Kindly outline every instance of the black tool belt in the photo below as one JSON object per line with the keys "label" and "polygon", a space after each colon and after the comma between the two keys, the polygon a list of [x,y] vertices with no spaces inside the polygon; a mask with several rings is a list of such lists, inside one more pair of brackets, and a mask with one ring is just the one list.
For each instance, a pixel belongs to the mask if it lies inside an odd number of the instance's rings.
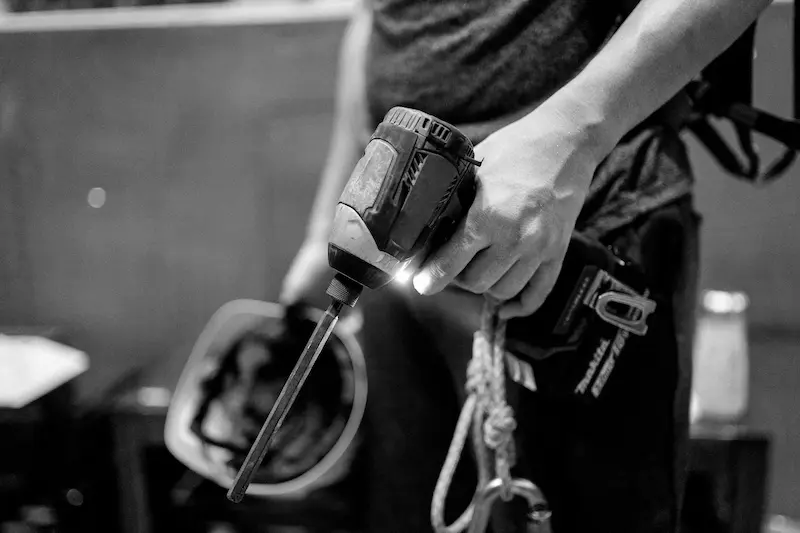
{"label": "black tool belt", "polygon": [[592,402],[600,398],[610,383],[618,361],[624,361],[624,353],[637,344],[636,339],[643,339],[648,333],[650,316],[657,310],[657,300],[647,285],[640,267],[622,256],[617,250],[579,232],[574,232],[556,284],[544,303],[532,316],[509,321],[507,328],[508,371],[511,379],[530,390],[549,397],[561,397]]}

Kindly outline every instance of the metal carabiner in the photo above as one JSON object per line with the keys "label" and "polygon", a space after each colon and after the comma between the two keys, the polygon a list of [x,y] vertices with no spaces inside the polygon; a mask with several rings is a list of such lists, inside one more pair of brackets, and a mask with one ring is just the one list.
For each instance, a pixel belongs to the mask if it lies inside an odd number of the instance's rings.
{"label": "metal carabiner", "polygon": [[[524,497],[528,503],[529,509],[528,518],[531,525],[538,526],[542,525],[549,520],[551,513],[547,507],[547,503],[540,489],[527,479],[511,479],[510,490],[512,495]],[[503,488],[503,481],[499,478],[495,478],[488,483],[476,496],[473,516],[467,533],[485,533],[488,525],[494,503],[501,495]]]}

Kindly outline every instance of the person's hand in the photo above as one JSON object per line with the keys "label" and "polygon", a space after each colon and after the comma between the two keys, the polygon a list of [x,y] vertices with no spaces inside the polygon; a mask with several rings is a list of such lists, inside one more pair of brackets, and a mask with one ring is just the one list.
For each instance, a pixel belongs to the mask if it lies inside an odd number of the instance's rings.
{"label": "person's hand", "polygon": [[414,286],[419,293],[427,295],[439,292],[449,284],[502,301],[501,318],[530,315],[543,303],[558,277],[570,237],[600,156],[588,133],[551,110],[540,110],[495,132],[475,147],[475,158],[483,163],[477,170],[477,192],[474,202],[452,238],[429,258],[414,278]]}
{"label": "person's hand", "polygon": [[283,281],[280,296],[280,302],[285,305],[291,305],[304,300],[316,300],[321,298],[320,288],[329,281],[332,274],[329,267],[327,255],[328,245],[327,240],[311,238],[307,238],[301,246],[290,267]]}

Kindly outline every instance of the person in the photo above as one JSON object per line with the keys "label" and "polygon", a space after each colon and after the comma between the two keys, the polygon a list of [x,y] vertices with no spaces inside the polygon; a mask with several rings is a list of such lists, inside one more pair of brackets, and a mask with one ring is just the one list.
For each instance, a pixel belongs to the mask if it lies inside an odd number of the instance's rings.
{"label": "person", "polygon": [[[642,1],[542,0],[365,0],[358,4],[342,43],[331,144],[304,241],[285,278],[280,299],[287,304],[323,293],[328,278],[327,237],[338,196],[384,113],[397,104],[419,109],[455,125],[474,141],[478,186],[475,201],[453,237],[430,257],[413,279],[413,289],[393,286],[361,297],[365,323],[362,332],[370,390],[366,420],[367,492],[363,503],[367,532],[430,531],[430,499],[456,422],[483,295],[502,301],[501,317],[524,322],[542,304],[558,277],[571,235],[582,231],[640,263],[654,292],[662,295],[660,332],[629,355],[632,372],[621,380],[619,398],[593,410],[516,387],[508,390],[518,423],[516,476],[529,478],[541,488],[551,507],[554,533],[596,531],[654,533],[678,531],[685,478],[692,329],[696,278],[699,217],[692,205],[692,173],[679,127],[664,110],[682,88],[755,21],[769,0]],[[450,520],[467,504],[474,490],[474,470],[460,466],[447,505]],[[491,526],[496,533],[526,530],[519,500],[495,506]],[[535,324],[527,324],[528,340],[535,343]]]}

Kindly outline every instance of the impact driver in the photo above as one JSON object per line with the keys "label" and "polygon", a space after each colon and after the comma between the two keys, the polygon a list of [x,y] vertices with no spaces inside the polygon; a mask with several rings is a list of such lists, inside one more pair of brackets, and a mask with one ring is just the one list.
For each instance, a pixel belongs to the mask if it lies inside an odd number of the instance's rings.
{"label": "impact driver", "polygon": [[343,306],[354,307],[364,287],[375,290],[383,287],[401,272],[414,273],[431,252],[449,238],[474,199],[476,168],[472,143],[468,138],[451,125],[423,112],[396,106],[388,112],[371,137],[338,202],[329,238],[328,257],[330,267],[336,272],[327,290],[331,303],[317,325],[252,446],[228,494],[230,501],[241,501],[254,474],[264,457],[272,438],[278,430],[334,327]]}

